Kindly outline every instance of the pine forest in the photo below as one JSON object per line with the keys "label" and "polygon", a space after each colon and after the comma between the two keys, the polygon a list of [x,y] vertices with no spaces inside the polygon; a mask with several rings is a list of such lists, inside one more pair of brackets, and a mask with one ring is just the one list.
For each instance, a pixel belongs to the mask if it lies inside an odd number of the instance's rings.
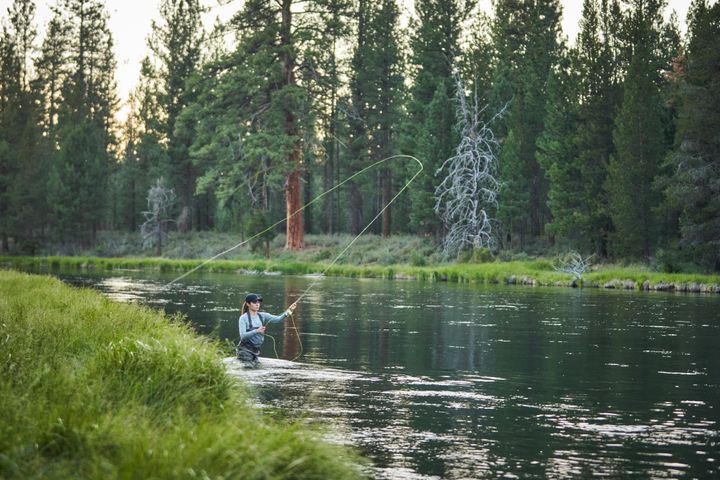
{"label": "pine forest", "polygon": [[[287,217],[262,238],[258,248],[280,234],[290,252],[305,249],[305,235],[359,234],[370,223],[369,233],[384,237],[400,235],[429,238],[450,261],[470,251],[539,253],[573,251],[607,261],[655,262],[672,271],[720,272],[720,3],[707,0],[692,0],[682,34],[679,19],[668,14],[666,0],[584,0],[577,38],[567,39],[561,30],[562,8],[560,0],[494,0],[489,14],[471,0],[415,0],[410,7],[400,0],[239,0],[233,17],[207,30],[202,20],[208,9],[198,0],[163,0],[146,42],[147,49],[125,119],[120,121],[116,74],[119,68],[107,2],[100,0],[56,0],[46,25],[39,25],[33,0],[13,0],[3,13],[0,34],[0,253],[36,254],[49,244],[94,245],[100,232],[137,232],[159,249],[164,233],[230,232],[246,238]],[[411,156],[423,163],[423,172],[396,198],[418,168]]]}

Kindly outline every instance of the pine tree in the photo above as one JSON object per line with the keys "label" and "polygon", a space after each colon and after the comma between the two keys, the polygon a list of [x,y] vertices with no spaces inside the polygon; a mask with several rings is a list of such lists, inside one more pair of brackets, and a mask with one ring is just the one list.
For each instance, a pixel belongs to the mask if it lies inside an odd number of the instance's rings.
{"label": "pine tree", "polygon": [[[196,84],[198,98],[187,114],[196,119],[194,140],[190,151],[195,164],[206,173],[198,179],[197,192],[214,191],[221,209],[229,208],[238,213],[244,213],[253,208],[261,210],[263,217],[273,217],[273,212],[286,212],[287,249],[300,249],[304,246],[303,214],[290,215],[301,208],[300,176],[306,167],[305,142],[314,142],[316,114],[315,95],[324,83],[324,66],[330,47],[322,26],[325,19],[332,16],[338,1],[316,1],[295,12],[294,3],[286,0],[279,4],[265,0],[247,1],[228,27],[237,32],[237,46],[229,55],[206,65]],[[283,209],[277,208],[276,193],[285,184],[285,205]]]}
{"label": "pine tree", "polygon": [[136,231],[144,220],[141,210],[145,207],[147,193],[153,184],[168,172],[167,149],[163,143],[164,135],[163,111],[160,104],[160,82],[150,60],[146,57],[141,64],[140,82],[130,96],[130,110],[125,127],[125,142],[116,183],[119,223],[121,227],[130,231]]}
{"label": "pine tree", "polygon": [[47,26],[46,33],[35,67],[37,74],[33,89],[41,94],[42,123],[43,129],[50,144],[54,148],[56,144],[58,115],[62,101],[62,88],[68,79],[70,72],[70,25],[66,22],[60,9],[56,7],[52,9],[53,15]]}
{"label": "pine tree", "polygon": [[448,92],[449,88],[453,93],[456,87],[445,81],[438,83],[432,99],[424,110],[424,123],[416,128],[415,156],[423,162],[428,171],[416,180],[415,188],[411,192],[410,224],[414,230],[420,233],[431,233],[438,236],[437,241],[442,232],[440,220],[435,211],[435,189],[439,183],[438,170],[444,161],[450,158],[449,154],[457,145],[459,136],[455,128],[446,128],[457,124],[456,107]]}
{"label": "pine tree", "polygon": [[570,51],[563,56],[557,66],[551,70],[547,85],[547,101],[543,132],[537,142],[537,158],[549,181],[548,205],[552,213],[552,222],[547,225],[548,233],[567,239],[582,247],[587,247],[590,232],[578,228],[578,225],[584,225],[592,203],[584,196],[587,180],[583,175],[583,165],[580,158],[576,131],[579,127],[578,101],[579,75],[571,66],[574,52]]}
{"label": "pine tree", "polygon": [[[348,101],[348,151],[343,164],[347,170],[347,177],[351,176],[369,164],[368,154],[369,147],[368,128],[364,121],[368,114],[365,86],[370,85],[373,72],[368,68],[369,40],[369,24],[372,11],[366,0],[360,0],[358,4],[357,17],[357,36],[355,48],[351,61],[351,72],[349,84],[350,90],[350,97]],[[363,202],[362,193],[358,180],[349,180],[347,190],[347,195],[349,206],[349,231],[355,236],[361,232],[363,221]]]}
{"label": "pine tree", "polygon": [[110,149],[115,140],[112,134],[115,110],[118,102],[115,91],[114,73],[116,65],[114,57],[112,36],[107,25],[107,15],[102,4],[95,0],[64,0],[62,4],[66,26],[61,27],[58,31],[67,31],[69,40],[69,73],[62,87],[62,102],[58,111],[57,137],[60,147],[57,160],[53,166],[56,181],[52,183],[57,190],[48,192],[54,198],[57,211],[53,213],[61,236],[68,240],[78,240],[84,245],[94,244],[98,229],[108,222],[106,209],[108,204],[107,185],[112,169]]}
{"label": "pine tree", "polygon": [[681,63],[675,72],[681,85],[677,136],[675,150],[670,157],[670,165],[673,172],[665,192],[671,203],[680,213],[680,249],[691,259],[709,270],[720,271],[720,144],[717,133],[720,129],[720,56],[720,4],[708,5],[707,1],[701,0],[694,3],[689,16],[689,42],[686,61]]}
{"label": "pine tree", "polygon": [[662,109],[658,83],[658,70],[656,66],[657,28],[658,4],[639,0],[635,4],[628,20],[628,27],[634,40],[629,68],[625,82],[622,106],[615,125],[614,142],[616,153],[611,156],[606,184],[609,197],[609,210],[614,229],[610,236],[610,251],[614,256],[626,258],[647,258],[654,249],[658,224],[654,209],[659,205],[659,195],[653,185],[662,159],[666,152],[665,138],[662,121]]}
{"label": "pine tree", "polygon": [[[343,86],[343,78],[348,75],[348,61],[343,51],[345,45],[350,43],[352,8],[351,2],[347,0],[323,0],[315,10],[313,17],[303,20],[323,27],[324,33],[321,39],[304,44],[302,56],[311,61],[309,67],[298,70],[302,76],[300,83],[308,89],[311,101],[314,120],[306,129],[303,144],[303,188],[304,204],[310,202],[315,197],[315,191],[326,191],[339,182],[341,149],[345,143],[340,139],[340,130],[343,128],[339,103]],[[328,231],[339,228],[340,218],[339,199],[340,191],[336,190],[309,209],[304,210],[304,229],[306,233],[322,230]],[[317,214],[320,222],[314,221]]]}
{"label": "pine tree", "polygon": [[37,99],[32,87],[32,58],[34,54],[36,33],[34,25],[35,5],[30,0],[16,0],[8,10],[8,23],[4,25],[0,42],[0,251],[8,246],[10,235],[14,238],[17,247],[32,254],[44,226],[46,207],[44,194],[47,168],[39,148],[42,142],[41,133],[37,127],[38,121]]}
{"label": "pine tree", "polygon": [[459,139],[455,126],[455,84],[453,78],[453,68],[460,53],[459,38],[462,23],[468,10],[468,6],[457,0],[444,1],[436,0],[420,0],[415,2],[417,21],[412,26],[413,34],[410,41],[411,55],[409,60],[412,68],[413,78],[408,106],[405,149],[422,161],[427,174],[419,178],[410,193],[410,227],[418,233],[431,234],[439,241],[442,230],[441,222],[434,210],[435,204],[434,193],[440,181],[434,174],[446,160],[452,156]]}
{"label": "pine tree", "polygon": [[607,203],[607,195],[603,187],[607,174],[607,165],[614,148],[612,136],[613,123],[620,98],[619,78],[617,72],[619,68],[612,49],[618,33],[610,30],[608,21],[614,8],[605,1],[600,6],[596,0],[584,0],[580,31],[575,47],[548,81],[548,101],[544,132],[538,143],[538,159],[547,173],[549,180],[548,204],[553,216],[548,232],[571,242],[573,247],[583,251],[592,251],[602,256],[607,255],[607,238],[610,222]]}
{"label": "pine tree", "polygon": [[496,59],[496,92],[510,87],[510,98],[502,98],[496,93],[490,97],[496,103],[510,102],[510,110],[503,127],[497,128],[498,136],[506,133],[501,154],[500,177],[503,183],[503,189],[500,196],[498,216],[503,223],[506,234],[506,242],[511,246],[523,247],[530,241],[540,238],[544,233],[544,228],[551,215],[547,207],[547,182],[536,158],[536,148],[537,140],[543,130],[543,120],[545,112],[546,84],[551,67],[556,63],[559,52],[560,8],[558,0],[549,0],[541,2],[518,2],[514,0],[503,0],[496,3],[493,30]]}
{"label": "pine tree", "polygon": [[579,110],[578,127],[576,135],[580,169],[579,174],[584,187],[578,194],[579,213],[568,227],[586,240],[584,247],[603,257],[607,255],[607,238],[610,226],[607,194],[603,188],[607,175],[607,168],[610,156],[614,152],[613,135],[614,120],[621,100],[621,91],[618,74],[620,69],[611,45],[616,41],[617,32],[612,31],[608,19],[616,8],[604,2],[599,6],[595,0],[586,0],[583,5],[583,17],[578,41],[576,69],[579,77]]}
{"label": "pine tree", "polygon": [[[342,87],[341,75],[347,75],[346,69],[347,61],[343,61],[339,49],[341,44],[349,39],[350,32],[349,23],[347,19],[349,6],[344,1],[336,1],[331,3],[328,21],[328,34],[330,41],[330,46],[324,68],[326,72],[324,90],[324,95],[317,95],[326,100],[319,108],[318,118],[322,125],[321,129],[326,133],[322,143],[324,155],[322,166],[322,191],[328,191],[339,182],[340,160],[340,149],[342,144],[339,137],[342,126],[342,114],[340,108],[341,96],[340,91]],[[318,207],[322,223],[322,230],[330,234],[338,232],[340,224],[339,191],[334,191],[326,196],[324,201]],[[309,189],[306,189],[306,204],[309,199]],[[308,233],[312,229],[305,228]]]}
{"label": "pine tree", "polygon": [[[349,173],[353,173],[367,165],[391,156],[396,150],[397,125],[399,121],[399,103],[402,86],[401,63],[398,42],[396,35],[399,12],[394,1],[384,0],[377,5],[363,5],[360,12],[362,28],[353,57],[353,69],[351,85],[354,119],[353,157]],[[371,211],[376,212],[389,202],[393,195],[393,167],[385,164],[379,171],[373,172],[376,176],[373,182],[368,178],[358,180],[371,188],[369,192],[374,199]],[[391,233],[391,208],[383,212],[381,232],[384,237]],[[362,224],[359,205],[354,205],[351,226],[353,232],[359,233]],[[357,185],[351,185],[351,194],[357,197],[352,201],[358,202]]]}
{"label": "pine tree", "polygon": [[202,8],[198,0],[163,0],[160,6],[161,22],[153,22],[151,35],[148,43],[154,55],[159,82],[160,91],[156,94],[163,113],[163,140],[167,146],[169,182],[175,189],[179,197],[181,210],[179,225],[180,231],[185,232],[192,228],[195,215],[194,200],[196,173],[188,152],[190,139],[179,137],[176,130],[178,117],[184,108],[194,101],[195,92],[187,87],[188,80],[200,67],[201,53],[204,37],[201,20]]}
{"label": "pine tree", "polygon": [[167,150],[162,142],[163,132],[162,114],[157,97],[159,90],[157,77],[147,56],[141,63],[141,72],[139,84],[131,94],[129,99],[130,111],[124,126],[124,141],[118,170],[113,181],[118,226],[129,231],[136,231],[144,220],[142,213],[146,200],[146,196],[152,185],[168,171]]}

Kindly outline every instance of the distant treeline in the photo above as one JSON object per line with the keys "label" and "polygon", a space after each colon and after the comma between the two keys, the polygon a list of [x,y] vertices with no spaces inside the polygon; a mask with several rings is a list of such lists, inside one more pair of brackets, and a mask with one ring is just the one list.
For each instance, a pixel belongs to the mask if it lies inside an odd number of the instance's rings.
{"label": "distant treeline", "polygon": [[[695,0],[688,13],[686,37],[681,36],[676,17],[664,20],[665,0],[584,0],[579,34],[570,46],[560,30],[561,6],[558,0],[529,1],[497,0],[489,17],[471,0],[415,0],[412,13],[396,0],[245,0],[231,20],[205,32],[199,0],[162,0],[159,18],[147,40],[148,50],[125,124],[118,124],[114,50],[106,6],[100,0],[59,0],[39,39],[32,0],[15,0],[3,17],[0,58],[0,247],[27,253],[50,239],[92,245],[99,229],[137,231],[146,218],[148,190],[160,180],[177,194],[173,214],[179,230],[259,231],[372,162],[400,153],[414,155],[425,164],[425,172],[372,229],[378,234],[408,233],[442,238],[445,228],[435,212],[435,192],[442,179],[436,172],[459,144],[455,74],[462,78],[468,95],[477,101],[500,146],[495,174],[502,184],[497,205],[489,211],[500,250],[564,248],[613,259],[659,260],[666,269],[720,270],[720,4]],[[415,166],[399,160],[346,184],[303,212],[302,222],[288,227],[288,247],[302,248],[302,233],[358,233],[415,172]]]}

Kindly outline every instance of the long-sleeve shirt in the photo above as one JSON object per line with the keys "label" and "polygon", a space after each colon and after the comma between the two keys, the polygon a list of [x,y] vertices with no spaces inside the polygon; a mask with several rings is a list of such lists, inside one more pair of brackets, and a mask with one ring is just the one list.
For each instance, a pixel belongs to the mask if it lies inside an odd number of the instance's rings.
{"label": "long-sleeve shirt", "polygon": [[256,332],[256,329],[261,326],[268,323],[278,323],[283,321],[288,315],[287,311],[278,316],[273,315],[266,312],[258,312],[258,315],[252,316],[247,312],[241,315],[239,319],[239,325],[240,339],[241,343],[249,344],[258,349],[264,343],[264,334]]}

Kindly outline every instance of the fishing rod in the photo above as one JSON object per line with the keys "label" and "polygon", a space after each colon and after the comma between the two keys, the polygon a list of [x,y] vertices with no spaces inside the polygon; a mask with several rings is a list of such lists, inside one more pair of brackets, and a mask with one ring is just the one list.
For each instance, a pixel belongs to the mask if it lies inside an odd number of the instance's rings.
{"label": "fishing rod", "polygon": [[[320,280],[371,226],[410,185],[424,170],[423,164],[414,156],[402,154],[397,154],[379,160],[355,173],[336,185],[318,195],[289,215],[249,238],[225,250],[210,258],[166,284],[165,288],[188,276],[218,258],[252,241],[311,206],[322,198],[363,173],[391,160],[399,158],[406,158],[416,161],[419,168],[414,174],[392,198],[345,247],[291,305],[297,305],[317,284]],[[299,343],[300,352],[290,361],[294,361],[302,355],[304,349],[291,311],[289,315]],[[272,339],[276,358],[278,355],[275,346],[275,338],[268,334],[264,334]]]}

